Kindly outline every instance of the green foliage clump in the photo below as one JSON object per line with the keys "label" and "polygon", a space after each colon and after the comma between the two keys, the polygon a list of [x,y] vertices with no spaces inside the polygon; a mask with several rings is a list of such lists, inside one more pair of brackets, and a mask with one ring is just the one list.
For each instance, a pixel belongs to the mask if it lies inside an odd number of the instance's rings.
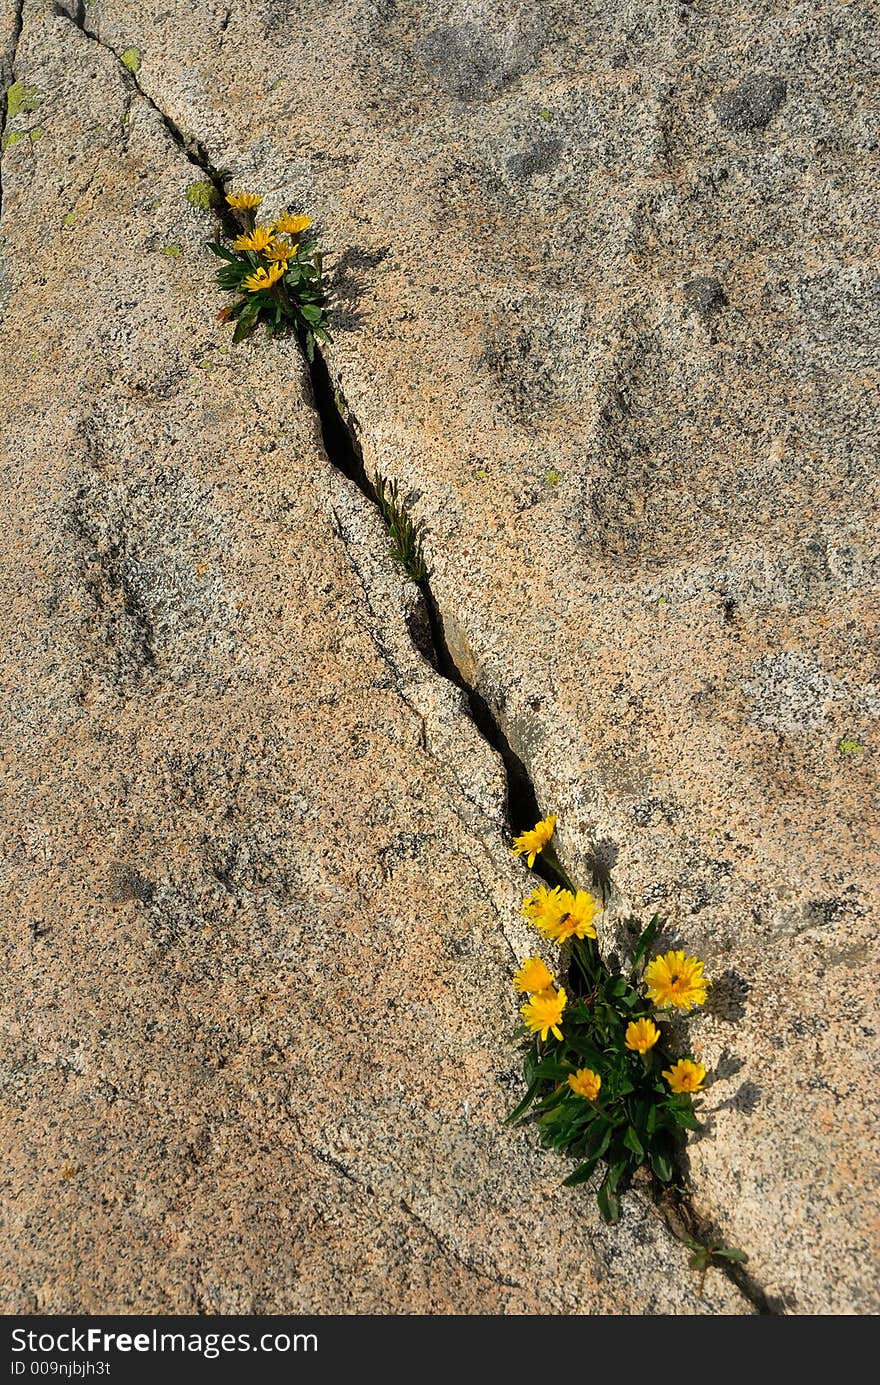
{"label": "green foliage clump", "polygon": [[268,225],[255,225],[255,212],[262,199],[253,194],[230,194],[226,200],[241,223],[241,234],[234,236],[231,248],[218,238],[207,247],[224,263],[216,274],[219,286],[237,295],[235,302],[218,315],[222,321],[235,321],[234,342],[244,340],[262,323],[270,336],[293,330],[302,344],[309,362],[313,361],[317,342],[330,343],[327,314],[327,295],[323,278],[323,259],[314,234],[307,234],[313,223],[308,216],[284,215]]}

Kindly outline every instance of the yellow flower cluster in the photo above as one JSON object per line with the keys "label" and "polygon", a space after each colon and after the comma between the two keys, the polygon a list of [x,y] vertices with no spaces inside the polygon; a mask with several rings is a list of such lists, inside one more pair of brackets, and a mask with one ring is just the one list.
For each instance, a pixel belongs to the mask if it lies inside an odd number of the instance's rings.
{"label": "yellow flower cluster", "polygon": [[[311,217],[286,214],[266,225],[252,225],[251,229],[234,240],[234,248],[239,251],[252,252],[261,256],[268,264],[260,266],[242,281],[249,292],[258,292],[272,287],[286,272],[290,261],[296,257],[299,247],[295,239],[312,225]],[[227,194],[227,203],[234,210],[252,214],[261,203],[262,197],[249,193]],[[251,223],[254,218],[250,214],[246,220]]]}
{"label": "yellow flower cluster", "polygon": [[[522,913],[546,938],[560,945],[571,939],[597,939],[594,917],[602,909],[598,900],[587,891],[540,885],[523,902]],[[709,982],[703,974],[703,962],[680,951],[671,951],[653,959],[645,968],[644,977],[647,996],[657,1007],[687,1010],[705,1003]],[[553,975],[542,959],[530,956],[515,974],[514,989],[531,997],[520,1009],[527,1028],[545,1041],[549,1033],[562,1040],[561,1020],[568,1001],[564,988],[555,989]],[[674,1094],[701,1092],[707,1071],[700,1062],[682,1058],[662,1073]],[[557,817],[549,815],[513,841],[514,855],[526,855],[530,868],[552,839]],[[627,1024],[623,1040],[627,1050],[646,1057],[661,1038],[660,1030],[651,1018],[642,1017]],[[591,1101],[596,1101],[603,1078],[591,1069],[580,1069],[567,1077],[571,1090]]]}
{"label": "yellow flower cluster", "polygon": [[562,1040],[561,1021],[567,1002],[565,989],[554,987],[552,974],[541,958],[529,957],[514,975],[514,989],[531,997],[521,1009],[524,1022],[531,1032],[539,1033],[545,1042],[551,1031],[557,1039]]}

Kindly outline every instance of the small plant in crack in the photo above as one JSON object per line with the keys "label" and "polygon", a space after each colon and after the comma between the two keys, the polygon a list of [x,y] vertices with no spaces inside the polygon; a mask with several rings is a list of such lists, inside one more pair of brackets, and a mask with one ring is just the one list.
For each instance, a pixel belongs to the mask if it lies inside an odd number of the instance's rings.
{"label": "small plant in crack", "polygon": [[414,524],[400,501],[397,482],[388,480],[377,472],[373,484],[377,503],[390,535],[392,557],[403,565],[411,579],[417,584],[423,584],[429,579],[430,573],[423,554],[421,523]]}
{"label": "small plant in crack", "polygon": [[219,286],[237,295],[234,303],[217,314],[222,321],[235,321],[234,342],[246,339],[262,322],[270,336],[293,329],[302,344],[309,362],[313,361],[317,342],[330,343],[327,314],[327,295],[323,280],[323,258],[314,235],[308,235],[313,221],[305,215],[284,215],[269,224],[257,225],[256,212],[263,199],[254,193],[228,194],[225,199],[238,221],[240,233],[232,237],[232,249],[218,238],[207,246],[223,263],[216,273]]}
{"label": "small plant in crack", "polygon": [[[696,1114],[707,1071],[692,1055],[675,1055],[662,1028],[663,1011],[686,1011],[704,1004],[710,983],[704,976],[702,962],[677,950],[646,960],[663,922],[658,915],[637,930],[626,967],[606,964],[599,952],[594,921],[603,906],[591,893],[577,888],[560,864],[552,844],[556,818],[551,815],[514,840],[514,854],[525,856],[531,869],[539,855],[548,875],[560,884],[539,886],[523,903],[524,916],[561,953],[554,969],[538,956],[528,958],[514,975],[514,987],[525,999],[518,1036],[525,1042],[524,1065],[527,1093],[508,1119],[536,1118],[543,1144],[579,1159],[578,1165],[563,1182],[570,1186],[589,1181],[601,1163],[604,1169],[596,1196],[602,1217],[612,1223],[620,1217],[620,1195],[638,1168],[646,1165],[663,1186],[673,1182],[676,1153],[687,1132],[703,1129]],[[721,1251],[707,1248],[707,1265]],[[557,986],[553,972],[566,982]]]}

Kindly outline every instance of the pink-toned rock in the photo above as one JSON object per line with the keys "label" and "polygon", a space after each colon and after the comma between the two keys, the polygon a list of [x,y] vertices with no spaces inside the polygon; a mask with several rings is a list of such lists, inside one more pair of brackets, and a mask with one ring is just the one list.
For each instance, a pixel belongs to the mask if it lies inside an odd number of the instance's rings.
{"label": "pink-toned rock", "polygon": [[589,1191],[560,1189],[564,1167],[503,1121],[521,1086],[510,981],[523,941],[514,913],[526,877],[502,840],[503,774],[452,690],[415,651],[406,628],[416,593],[391,564],[377,515],[327,463],[298,350],[259,337],[232,351],[204,242],[212,224],[185,196],[199,175],[111,53],[46,3],[27,3],[13,73],[39,93],[39,109],[15,114],[3,162],[2,469],[2,879],[5,994],[0,1010],[4,1100],[0,1256],[5,1312],[738,1313],[752,1306],[715,1270],[701,1292],[686,1255],[640,1192],[630,1193],[620,1227],[602,1226]]}
{"label": "pink-toned rock", "polygon": [[243,186],[317,215],[337,261],[333,375],[357,424],[368,469],[395,476],[427,533],[434,589],[451,651],[491,706],[534,779],[542,809],[556,811],[569,865],[609,876],[619,915],[665,913],[673,941],[705,957],[715,984],[710,1013],[692,1024],[692,1043],[714,1075],[712,1131],[690,1151],[696,1203],[724,1239],[748,1250],[752,1274],[778,1307],[810,1313],[876,1312],[876,1029],[873,987],[877,902],[877,298],[874,103],[876,36],[862,7],[629,4],[595,9],[560,0],[530,9],[503,1],[238,8],[227,18],[172,1],[157,14],[118,0],[102,0],[88,20],[113,49],[140,48],[142,87]]}

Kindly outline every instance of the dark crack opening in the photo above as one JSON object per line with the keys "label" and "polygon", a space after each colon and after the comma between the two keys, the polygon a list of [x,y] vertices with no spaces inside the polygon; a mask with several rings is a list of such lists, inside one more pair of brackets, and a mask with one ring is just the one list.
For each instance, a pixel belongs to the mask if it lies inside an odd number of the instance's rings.
{"label": "dark crack opening", "polygon": [[[430,649],[426,651],[417,644],[420,652],[427,655],[438,673],[456,686],[465,695],[472,719],[482,736],[500,756],[504,765],[507,784],[507,813],[509,827],[513,835],[532,827],[541,815],[535,791],[523,761],[518,757],[495,719],[485,698],[464,679],[452,657],[445,636],[441,611],[431,588],[430,579],[417,583],[424,599],[430,630]],[[315,407],[320,421],[324,449],[332,465],[354,483],[375,508],[379,508],[375,489],[367,473],[357,438],[357,424],[348,411],[348,422],[344,416],[338,391],[334,388],[326,362],[319,352],[309,367]]]}

